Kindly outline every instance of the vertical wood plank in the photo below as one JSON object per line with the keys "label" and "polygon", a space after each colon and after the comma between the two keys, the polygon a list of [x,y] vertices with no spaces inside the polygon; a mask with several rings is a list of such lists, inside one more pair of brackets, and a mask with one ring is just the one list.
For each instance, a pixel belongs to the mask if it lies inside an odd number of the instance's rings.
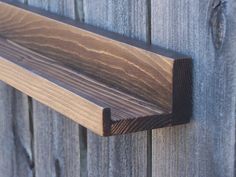
{"label": "vertical wood plank", "polygon": [[[114,137],[102,138],[88,131],[88,176],[91,177],[137,177],[143,177],[147,176],[147,132],[142,132]],[[128,36],[146,41],[147,41],[148,32],[147,28],[148,24],[147,19],[147,6],[146,1],[140,0],[123,0],[119,1],[111,0],[84,0],[84,17],[85,23],[91,24],[103,28]]]}
{"label": "vertical wood plank", "polygon": [[[60,177],[73,177],[86,176],[86,169],[81,170],[81,165],[83,168],[87,168],[80,163],[83,162],[82,158],[85,158],[83,153],[86,153],[85,148],[81,139],[82,134],[80,126],[63,116],[38,102],[33,100],[33,108],[34,130],[34,147],[35,155],[36,177],[53,177],[51,176]],[[75,11],[76,9],[75,5],[74,0],[63,0],[55,1],[45,0],[41,1],[37,0],[29,0],[28,3],[30,5],[42,8],[58,14],[66,16],[75,19],[76,15]]]}
{"label": "vertical wood plank", "polygon": [[57,0],[51,1],[49,0],[49,11],[52,12],[57,13],[57,14],[69,17],[73,19],[75,18],[75,6],[74,4],[75,0]]}
{"label": "vertical wood plank", "polygon": [[84,20],[84,16],[83,3],[84,0],[76,0],[74,1],[75,3],[75,16],[76,18],[75,19],[81,22],[85,21]]}
{"label": "vertical wood plank", "polygon": [[31,146],[32,140],[30,124],[30,119],[28,109],[28,99],[26,95],[24,95],[18,91],[0,81],[0,148],[0,177],[10,177],[8,176],[16,177],[32,177],[34,173],[34,165],[32,151]]}
{"label": "vertical wood plank", "polygon": [[35,7],[41,8],[45,10],[49,10],[49,6],[50,2],[49,0],[26,0],[28,1],[28,5]]}
{"label": "vertical wood plank", "polygon": [[217,0],[152,0],[151,4],[152,22],[152,42],[161,46],[179,51],[192,56],[194,61],[194,69],[193,73],[194,77],[193,96],[194,108],[193,117],[190,124],[169,128],[154,130],[152,140],[153,147],[152,162],[152,169],[153,177],[180,177],[198,176],[205,177],[233,177],[235,172],[234,166],[235,160],[235,97],[236,93],[235,84],[235,78],[236,74],[235,70],[236,64],[235,50],[236,44],[235,40],[236,32],[236,21],[235,17],[236,7],[236,2],[232,0],[221,1]]}
{"label": "vertical wood plank", "polygon": [[119,33],[127,36],[145,41],[147,41],[147,36],[149,35],[148,31],[147,10],[147,2],[142,0],[123,0],[119,1],[111,0],[84,0],[84,17],[85,23],[91,24],[98,27],[103,28],[107,30]]}
{"label": "vertical wood plank", "polygon": [[26,3],[28,1],[26,0],[13,0],[13,1],[22,3]]}
{"label": "vertical wood plank", "polygon": [[33,108],[34,128],[34,132],[35,140],[34,144],[35,158],[36,173],[36,177],[44,176],[45,177],[49,177],[53,176],[58,177],[76,177],[80,176],[80,139],[79,126],[47,107],[33,100]]}

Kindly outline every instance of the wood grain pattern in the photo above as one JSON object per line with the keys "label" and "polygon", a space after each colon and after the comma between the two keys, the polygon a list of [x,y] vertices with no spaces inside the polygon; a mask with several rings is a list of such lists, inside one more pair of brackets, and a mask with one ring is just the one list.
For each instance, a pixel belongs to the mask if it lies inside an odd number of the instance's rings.
{"label": "wood grain pattern", "polygon": [[[2,60],[2,66],[6,65],[1,79],[16,87],[44,103],[48,105],[86,127],[101,135],[119,134],[149,129],[188,122],[191,111],[191,60],[182,55],[147,46],[139,42],[138,46],[131,40],[120,38],[120,41],[109,38],[103,35],[86,30],[81,27],[76,27],[56,21],[29,11],[1,2],[0,7],[2,15],[0,17],[0,34],[9,40],[13,41],[23,46],[18,46],[11,42],[2,40],[1,44],[2,48],[2,57],[12,62],[12,64],[8,64],[6,60]],[[27,87],[22,84],[16,83],[16,79],[7,77],[6,73],[16,75],[16,70],[23,72],[17,65],[20,65],[32,72],[42,76],[33,79],[36,85],[29,87],[29,80],[33,75],[25,71],[23,75],[28,77],[28,80],[24,78],[20,81],[28,82]],[[23,47],[39,52],[47,57],[41,56]],[[44,82],[43,87],[36,81],[38,79]],[[25,51],[19,56],[17,56],[20,50]],[[60,94],[64,94],[63,98],[59,99]],[[68,109],[67,102],[72,104]],[[13,66],[15,70],[10,70]],[[94,108],[94,112],[89,111]],[[112,35],[107,32],[106,35]],[[48,94],[47,98],[44,96]]]}
{"label": "wood grain pattern", "polygon": [[236,6],[236,1],[200,0],[152,0],[152,39],[153,43],[191,55],[193,58],[193,76],[194,80],[193,89],[194,94],[193,99],[194,105],[193,114],[193,118],[190,124],[176,127],[157,130],[153,131],[153,139],[152,167],[153,177],[161,177],[165,176],[178,177],[188,177],[192,176],[199,177],[231,177],[235,176],[235,148],[235,102],[236,90],[235,86],[236,66],[235,48],[236,48],[235,36],[236,32],[236,22],[235,18]]}
{"label": "wood grain pattern", "polygon": [[[100,137],[88,130],[88,154],[87,160],[88,168],[88,176],[91,177],[95,176],[98,177],[149,177],[148,171],[150,160],[148,156],[149,150],[148,133],[147,131],[103,138],[105,137]],[[118,0],[120,1],[112,0],[84,0],[84,12],[85,22],[94,25],[141,40],[146,41],[148,40],[148,35],[147,26],[149,25],[147,19],[147,5],[146,1],[140,0]]]}
{"label": "wood grain pattern", "polygon": [[80,149],[83,150],[81,146],[80,139],[80,135],[81,137],[79,126],[70,120],[65,118],[65,117],[49,108],[34,100],[33,103],[34,130],[35,163],[36,167],[35,172],[36,176],[40,176],[49,177],[53,176],[74,177],[79,177],[82,170],[87,170],[85,169],[81,169],[81,155]]}

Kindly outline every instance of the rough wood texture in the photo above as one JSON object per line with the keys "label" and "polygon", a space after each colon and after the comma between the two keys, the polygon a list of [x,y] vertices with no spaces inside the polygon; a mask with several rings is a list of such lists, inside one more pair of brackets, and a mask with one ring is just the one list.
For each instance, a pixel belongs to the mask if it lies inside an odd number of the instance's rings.
{"label": "rough wood texture", "polygon": [[[102,138],[88,131],[88,177],[93,177],[146,177],[148,173],[147,171],[148,167],[148,159],[147,155],[148,147],[148,143],[147,132],[142,132],[107,138]],[[148,33],[147,28],[148,24],[146,20],[147,16],[147,10],[146,12],[147,5],[145,1],[133,1],[125,0],[119,1],[111,0],[113,1],[103,0],[86,0],[84,2],[85,22],[126,35],[146,41]]]}
{"label": "rough wood texture", "polygon": [[[0,6],[2,16],[0,16],[0,34],[10,40],[51,57],[48,58],[16,45],[6,40],[1,40],[1,65],[3,69],[1,71],[1,79],[43,103],[49,106],[100,135],[110,135],[126,133],[179,124],[188,122],[191,112],[191,59],[176,53],[156,49],[141,43],[135,44],[137,41],[116,36],[112,33],[108,33],[116,38],[120,38],[120,41],[105,36],[105,31],[103,36],[84,27],[77,28],[67,24],[56,21],[29,11],[24,10],[2,2]],[[19,65],[29,71],[25,71],[16,65]],[[20,19],[21,23],[17,23]]]}
{"label": "rough wood texture", "polygon": [[40,176],[49,177],[53,176],[73,177],[80,177],[80,137],[79,126],[62,116],[56,113],[50,109],[35,101],[33,101],[34,132],[35,140],[34,142],[35,154],[36,176]]}
{"label": "rough wood texture", "polygon": [[[83,156],[84,150],[83,142],[81,141],[82,137],[81,131],[81,127],[70,120],[34,100],[33,101],[33,112],[32,112],[34,120],[34,134],[35,138],[34,142],[35,152],[36,177],[53,177],[51,176],[60,177],[84,177],[86,173],[86,169],[81,169],[82,166],[84,166]],[[66,11],[68,16],[74,18],[74,14],[75,14],[73,10],[69,13],[67,7],[72,10],[74,6],[74,3],[65,0],[60,2],[60,5],[55,5],[55,7],[50,3],[50,9],[54,9],[54,12],[58,12],[63,16]],[[31,0],[28,5],[32,5],[34,4]],[[58,2],[60,1],[49,1],[52,2]],[[46,7],[40,6],[41,9]],[[60,7],[60,9],[56,9]]]}
{"label": "rough wood texture", "polygon": [[194,90],[193,88],[194,96],[193,100],[194,104],[193,118],[190,124],[181,126],[153,131],[153,142],[152,167],[153,177],[187,177],[191,176],[202,177],[231,177],[235,176],[235,103],[236,99],[235,80],[236,76],[235,67],[236,58],[235,52],[236,44],[235,40],[236,28],[236,21],[235,17],[236,7],[236,2],[232,0],[223,1],[215,0],[152,0],[152,42],[156,44],[188,54],[192,56],[194,61]]}
{"label": "rough wood texture", "polygon": [[28,101],[27,96],[24,95],[7,85],[0,81],[0,177],[10,177],[8,176],[17,177],[33,177],[34,169],[34,164],[31,143],[32,145],[32,137],[30,127],[30,121],[28,109]]}

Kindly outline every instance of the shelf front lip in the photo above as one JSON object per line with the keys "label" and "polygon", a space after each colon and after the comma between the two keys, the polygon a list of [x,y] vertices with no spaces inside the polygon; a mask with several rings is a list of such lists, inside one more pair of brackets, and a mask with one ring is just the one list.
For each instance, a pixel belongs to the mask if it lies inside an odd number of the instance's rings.
{"label": "shelf front lip", "polygon": [[[108,136],[134,132],[147,130],[155,128],[159,128],[173,125],[172,118],[172,114],[152,115],[142,117],[126,119],[122,120],[116,121],[111,120],[111,110],[108,108],[101,107],[63,88],[32,72],[31,72],[24,68],[5,59],[0,56],[0,80],[8,84],[31,97],[55,110],[66,116],[77,123],[78,123],[94,132],[99,135],[104,136]],[[71,100],[75,100],[75,102],[81,104],[78,107],[78,112],[68,111],[68,107],[64,106],[65,102],[71,102]],[[81,113],[79,110],[84,106],[85,105],[92,110],[85,112],[93,114],[81,117]],[[57,104],[53,101],[49,97],[53,97],[57,99]],[[63,95],[63,99],[61,99],[60,93],[64,94]],[[132,126],[136,124],[139,126]],[[53,91],[56,94],[52,94]],[[36,91],[33,89],[37,88]],[[54,88],[54,91],[51,89]]]}
{"label": "shelf front lip", "polygon": [[[59,112],[85,127],[100,135],[105,134],[103,124],[105,123],[104,120],[105,118],[106,122],[111,118],[104,116],[109,114],[110,109],[101,107],[69,91],[64,88],[59,86],[36,74],[16,64],[15,64],[8,60],[3,58],[0,55],[0,80],[1,80],[31,97],[55,110]],[[68,110],[68,107],[64,104],[74,103],[75,104],[79,104],[78,108],[81,108],[76,111],[72,110]],[[83,111],[80,111],[83,107],[88,109],[89,107],[93,111],[87,111],[88,115],[81,116],[84,114]],[[51,99],[52,97],[57,100],[56,102]],[[63,96],[59,95],[62,94]]]}

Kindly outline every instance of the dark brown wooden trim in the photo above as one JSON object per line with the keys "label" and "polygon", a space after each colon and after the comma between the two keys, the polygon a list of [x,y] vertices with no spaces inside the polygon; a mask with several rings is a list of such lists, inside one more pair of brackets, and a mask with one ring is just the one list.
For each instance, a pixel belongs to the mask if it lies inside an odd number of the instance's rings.
{"label": "dark brown wooden trim", "polygon": [[120,134],[185,123],[189,121],[191,114],[191,59],[183,55],[154,46],[149,46],[144,43],[86,25],[73,22],[68,19],[58,17],[33,8],[29,9],[19,4],[10,4],[5,1],[0,1],[0,79],[68,117],[73,120],[100,135],[108,136],[109,135]]}

